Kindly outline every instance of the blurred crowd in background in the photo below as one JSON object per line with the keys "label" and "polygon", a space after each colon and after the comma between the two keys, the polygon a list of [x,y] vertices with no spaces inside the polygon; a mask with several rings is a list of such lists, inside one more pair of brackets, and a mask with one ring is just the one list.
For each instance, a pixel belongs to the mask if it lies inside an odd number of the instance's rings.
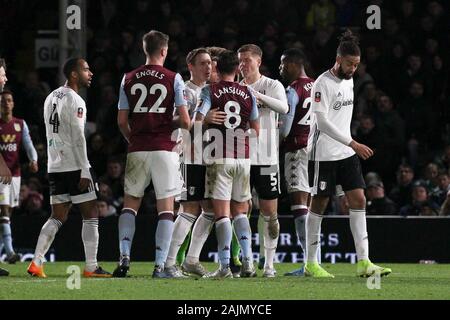
{"label": "blurred crowd in background", "polygon": [[[449,3],[442,1],[361,1],[339,0],[300,1],[294,0],[247,0],[225,1],[211,0],[159,1],[131,0],[87,1],[87,60],[94,74],[93,83],[87,93],[88,121],[88,155],[99,182],[100,196],[98,205],[103,217],[119,213],[122,203],[126,144],[116,124],[119,85],[123,74],[146,62],[142,47],[142,35],[153,28],[170,35],[169,53],[165,66],[180,73],[187,80],[189,76],[185,58],[189,51],[200,46],[221,46],[235,51],[245,43],[256,43],[264,52],[261,73],[272,78],[280,79],[278,68],[282,51],[293,46],[303,49],[309,59],[306,70],[309,77],[316,77],[334,64],[339,35],[347,26],[360,36],[361,62],[354,78],[355,101],[352,133],[356,141],[369,145],[375,152],[374,157],[362,163],[367,185],[368,214],[450,216],[450,85],[449,81],[450,33]],[[28,171],[26,155],[22,155],[23,162],[20,214],[49,215],[45,128],[42,117],[44,97],[61,84],[57,82],[57,69],[45,68],[36,69],[34,65],[34,40],[38,30],[58,30],[58,9],[53,2],[0,0],[0,55],[6,59],[8,66],[8,89],[13,92],[15,103],[14,115],[27,121],[39,158],[39,172],[33,175]],[[368,30],[366,9],[371,3],[381,7],[381,30]],[[348,210],[344,196],[330,204],[329,214],[345,214]],[[150,187],[140,211],[147,213],[155,212],[154,194]],[[282,192],[279,213],[289,212],[287,194]]]}

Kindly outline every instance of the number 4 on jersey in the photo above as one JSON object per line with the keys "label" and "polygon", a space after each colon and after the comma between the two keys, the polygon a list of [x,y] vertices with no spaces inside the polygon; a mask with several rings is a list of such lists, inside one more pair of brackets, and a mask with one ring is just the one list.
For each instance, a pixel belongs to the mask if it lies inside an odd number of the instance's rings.
{"label": "number 4 on jersey", "polygon": [[49,124],[53,126],[53,133],[58,133],[60,124],[58,112],[56,111],[57,105],[55,102],[53,105],[53,109],[51,115],[50,114]]}

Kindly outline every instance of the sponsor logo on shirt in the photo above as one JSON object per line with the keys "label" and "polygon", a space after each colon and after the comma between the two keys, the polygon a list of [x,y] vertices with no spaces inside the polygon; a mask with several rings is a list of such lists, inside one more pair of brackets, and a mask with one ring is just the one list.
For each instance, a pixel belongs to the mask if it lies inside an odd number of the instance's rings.
{"label": "sponsor logo on shirt", "polygon": [[340,110],[342,106],[343,107],[353,105],[353,101],[351,98],[350,100],[346,100],[342,102],[343,101],[338,101],[333,104],[333,109],[336,110]]}
{"label": "sponsor logo on shirt", "polygon": [[77,110],[77,116],[78,118],[82,118],[83,116],[83,114],[84,112],[82,107],[79,107]]}

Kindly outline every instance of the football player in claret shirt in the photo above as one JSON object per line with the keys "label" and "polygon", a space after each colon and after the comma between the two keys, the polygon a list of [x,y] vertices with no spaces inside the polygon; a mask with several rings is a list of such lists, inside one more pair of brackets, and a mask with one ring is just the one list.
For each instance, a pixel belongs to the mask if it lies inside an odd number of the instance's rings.
{"label": "football player in claret shirt", "polygon": [[[185,97],[185,85],[180,75],[163,67],[167,55],[169,38],[166,34],[153,30],[143,36],[143,49],[146,55],[146,63],[138,68],[124,75],[120,88],[118,120],[119,127],[123,135],[129,144],[125,174],[125,188],[124,205],[119,217],[119,238],[120,260],[118,265],[113,274],[116,277],[125,277],[129,269],[132,242],[135,230],[135,219],[141,204],[145,188],[153,181],[157,201],[158,221],[155,238],[155,267],[153,273],[153,278],[173,278],[184,277],[175,265],[165,268],[166,261],[172,236],[174,221],[174,200],[181,192],[179,155],[176,149],[177,128],[190,130],[190,120]],[[178,115],[174,116],[174,107]]]}
{"label": "football player in claret shirt", "polygon": [[26,122],[22,119],[13,117],[14,99],[12,92],[4,90],[1,94],[0,111],[1,116],[0,123],[0,151],[13,176],[11,184],[0,184],[0,254],[4,245],[7,256],[8,263],[14,263],[20,259],[19,255],[15,253],[12,244],[12,240],[10,222],[11,213],[13,208],[18,207],[21,179],[21,175],[19,155],[22,144],[29,158],[29,166],[30,172],[34,173],[38,171],[37,154],[32,142]]}
{"label": "football player in claret shirt", "polygon": [[[207,171],[205,196],[212,199],[216,222],[215,221],[220,266],[217,270],[204,276],[210,278],[228,278],[233,276],[230,266],[230,251],[232,231],[230,216],[234,216],[235,230],[242,249],[243,260],[240,275],[242,277],[256,277],[251,246],[251,230],[247,215],[248,209],[248,202],[251,198],[250,185],[250,149],[249,136],[246,132],[249,126],[257,135],[259,131],[259,116],[255,98],[248,87],[239,84],[234,81],[239,63],[237,54],[227,50],[219,55],[217,66],[220,78],[220,82],[211,84],[202,89],[201,103],[195,117],[195,121],[203,121],[208,112],[212,108],[216,108],[226,113],[226,120],[220,124],[210,124],[208,130],[212,143],[205,148]],[[212,151],[210,155],[207,150]]]}
{"label": "football player in claret shirt", "polygon": [[[4,160],[2,155],[0,153],[0,183],[5,184],[9,184],[12,180],[12,176],[10,171]],[[4,59],[0,58],[0,93],[4,90],[4,86],[8,80],[6,74],[6,64]],[[0,268],[0,276],[7,276],[10,274],[7,270]],[[0,96],[0,101],[1,99],[1,94]]]}
{"label": "football player in claret shirt", "polygon": [[[295,227],[297,236],[304,254],[304,262],[306,262],[306,220],[308,209],[310,193],[310,189],[308,179],[308,139],[310,131],[311,115],[311,100],[310,96],[312,87],[314,80],[308,77],[305,71],[304,65],[306,61],[306,57],[302,51],[295,48],[291,48],[282,53],[280,68],[280,74],[285,82],[289,85],[286,90],[287,97],[290,109],[287,115],[281,117],[280,135],[283,140],[283,149],[285,153],[284,172],[287,185],[287,191],[290,197],[291,213],[294,218]],[[284,275],[289,276],[302,276],[304,273],[304,265],[300,268]],[[320,260],[320,246],[318,255]]]}

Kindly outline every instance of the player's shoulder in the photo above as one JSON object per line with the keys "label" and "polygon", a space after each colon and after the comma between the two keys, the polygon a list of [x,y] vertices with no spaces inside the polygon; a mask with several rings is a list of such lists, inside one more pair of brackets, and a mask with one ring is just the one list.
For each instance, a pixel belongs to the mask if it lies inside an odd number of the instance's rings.
{"label": "player's shoulder", "polygon": [[321,88],[324,89],[338,85],[338,83],[336,77],[332,75],[330,71],[328,70],[327,70],[318,77],[317,78],[314,82],[313,87],[317,89],[317,88]]}
{"label": "player's shoulder", "polygon": [[312,78],[308,77],[299,77],[299,78],[292,82],[290,86],[288,87],[297,88],[302,88],[306,85],[311,84],[308,86],[312,86],[310,85],[316,81]]}
{"label": "player's shoulder", "polygon": [[154,77],[162,79],[163,77],[166,78],[166,77],[173,78],[177,75],[177,73],[164,67],[165,66],[153,65],[142,65],[130,71],[125,73],[124,77],[125,83],[127,83],[134,80],[137,80],[148,75],[153,75]]}
{"label": "player's shoulder", "polygon": [[14,115],[12,119],[14,123],[18,123],[23,124],[25,122],[24,119],[16,117],[14,117]]}

